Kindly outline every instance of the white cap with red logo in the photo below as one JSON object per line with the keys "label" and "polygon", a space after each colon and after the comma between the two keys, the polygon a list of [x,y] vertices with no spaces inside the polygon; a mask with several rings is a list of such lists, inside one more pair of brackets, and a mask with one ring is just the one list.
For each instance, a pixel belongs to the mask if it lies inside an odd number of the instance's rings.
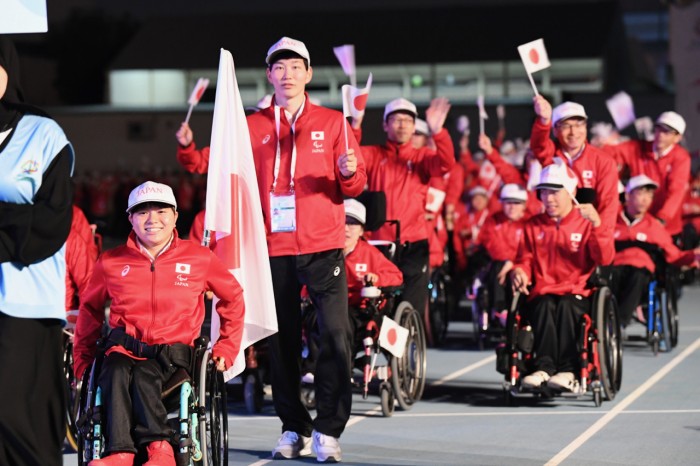
{"label": "white cap with red logo", "polygon": [[542,189],[551,189],[555,190],[564,189],[573,196],[578,184],[578,178],[570,168],[559,158],[555,157],[553,163],[543,168],[540,176],[539,183],[536,187],[537,190]]}
{"label": "white cap with red logo", "polygon": [[172,189],[167,185],[151,181],[147,181],[133,189],[130,194],[128,200],[128,206],[126,212],[132,212],[133,208],[141,204],[151,202],[165,204],[177,208],[177,203]]}
{"label": "white cap with red logo", "polygon": [[625,189],[626,193],[631,193],[635,189],[643,187],[651,187],[655,189],[658,188],[658,184],[652,179],[646,175],[640,174],[629,179]]}
{"label": "white cap with red logo", "polygon": [[307,60],[307,61],[310,66],[310,55],[304,43],[303,42],[284,36],[279,41],[272,45],[268,51],[267,56],[265,61],[268,65],[273,63],[274,56],[283,51],[290,51],[295,53]]}
{"label": "white cap with red logo", "polygon": [[588,118],[585,111],[584,107],[578,103],[567,101],[557,106],[553,109],[552,118],[552,124],[555,125],[559,122],[571,118],[581,118],[586,119]]}
{"label": "white cap with red logo", "polygon": [[359,221],[363,226],[366,222],[366,209],[364,205],[360,202],[355,199],[345,199],[344,201],[345,215]]}
{"label": "white cap with red logo", "polygon": [[528,197],[527,191],[519,185],[514,183],[510,183],[504,185],[500,193],[500,200],[503,202],[509,201],[510,202],[526,202]]}
{"label": "white cap with red logo", "polygon": [[683,135],[686,128],[686,123],[682,116],[675,112],[671,111],[667,111],[662,113],[656,120],[656,124],[666,126],[676,131],[681,135]]}

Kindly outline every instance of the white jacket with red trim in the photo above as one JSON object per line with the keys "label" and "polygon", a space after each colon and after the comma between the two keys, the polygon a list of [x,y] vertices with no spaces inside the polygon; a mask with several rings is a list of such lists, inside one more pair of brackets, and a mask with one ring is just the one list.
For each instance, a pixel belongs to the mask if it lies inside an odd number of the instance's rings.
{"label": "white jacket with red trim", "polygon": [[[400,221],[401,235],[401,242],[413,242],[428,239],[428,229],[425,217],[425,206],[430,177],[441,176],[448,172],[456,162],[454,155],[454,148],[449,133],[444,129],[432,137],[438,150],[432,150],[426,147],[415,149],[410,141],[400,145],[388,140],[384,145],[362,146],[362,152],[366,166],[369,191],[385,191],[387,210],[386,215],[387,219]],[[395,228],[389,224],[372,233],[372,239],[395,240]]]}
{"label": "white jacket with red trim", "polygon": [[586,283],[596,266],[610,264],[614,256],[613,239],[602,226],[595,229],[592,224],[581,216],[578,209],[573,210],[558,223],[545,213],[534,216],[525,224],[524,239],[519,248],[514,268],[521,268],[527,275],[533,286],[527,299],[547,294],[561,295],[570,294],[589,296],[593,290],[586,288]]}
{"label": "white jacket with red trim", "polygon": [[88,287],[80,296],[81,303],[74,341],[74,355],[76,374],[80,374],[91,364],[104,319],[106,301],[111,298],[109,321],[110,328],[124,328],[127,334],[149,345],[182,343],[190,346],[199,335],[205,316],[202,301],[204,291],[212,290],[219,299],[216,309],[221,318],[221,334],[213,349],[214,357],[223,356],[228,369],[239,351],[243,327],[244,307],[242,289],[235,278],[209,249],[190,241],[178,239],[176,232],[170,247],[156,258],[155,262],[141,252],[133,231],[124,245],[104,252],[95,265]]}

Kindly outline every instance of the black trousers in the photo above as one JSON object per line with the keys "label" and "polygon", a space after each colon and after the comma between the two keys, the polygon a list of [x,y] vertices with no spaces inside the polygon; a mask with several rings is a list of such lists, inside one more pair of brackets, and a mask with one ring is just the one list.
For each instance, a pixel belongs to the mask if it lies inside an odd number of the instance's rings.
{"label": "black trousers", "polygon": [[428,294],[429,272],[428,268],[429,262],[429,252],[428,239],[404,244],[401,248],[399,261],[397,265],[403,275],[403,284],[402,299],[408,301],[422,316],[426,307],[428,298]]}
{"label": "black trousers", "polygon": [[120,452],[137,452],[137,447],[157,440],[170,440],[171,430],[167,423],[167,411],[161,399],[163,383],[169,379],[176,369],[175,365],[166,370],[154,359],[139,361],[119,353],[112,353],[105,357],[99,378],[99,385],[102,391],[102,402],[106,413],[105,432],[106,441],[105,454]]}
{"label": "black trousers", "polygon": [[580,357],[578,343],[580,324],[583,315],[589,311],[591,299],[575,295],[542,295],[527,304],[526,309],[526,317],[532,326],[534,332],[535,370],[542,370],[552,375],[559,372],[577,372],[580,368]]}
{"label": "black trousers", "polygon": [[507,277],[503,284],[498,283],[498,274],[502,269],[506,261],[494,261],[490,263],[486,275],[485,282],[489,295],[490,310],[502,311],[509,309],[512,298],[512,289],[508,278]]}
{"label": "black trousers", "polygon": [[[312,429],[337,438],[341,435],[350,416],[352,393],[350,379],[351,344],[352,334],[348,312],[348,295],[343,252],[339,249],[317,253],[294,256],[271,257],[270,260],[279,332],[269,338],[270,348],[271,378],[275,409],[282,422],[282,431],[293,431],[309,437]],[[315,394],[317,415],[314,421],[300,399],[301,377],[300,369],[302,317],[300,307],[301,286],[305,284],[316,309],[319,332],[319,351],[315,368]]]}
{"label": "black trousers", "polygon": [[62,368],[62,322],[57,319],[28,319],[12,317],[0,312],[0,465],[26,466],[45,466],[62,465],[62,451],[65,434],[65,390]]}
{"label": "black trousers", "polygon": [[620,320],[622,326],[625,327],[630,324],[635,308],[642,303],[643,297],[647,296],[648,286],[652,277],[648,269],[626,265],[622,266],[610,266],[612,277],[611,289],[617,300]]}

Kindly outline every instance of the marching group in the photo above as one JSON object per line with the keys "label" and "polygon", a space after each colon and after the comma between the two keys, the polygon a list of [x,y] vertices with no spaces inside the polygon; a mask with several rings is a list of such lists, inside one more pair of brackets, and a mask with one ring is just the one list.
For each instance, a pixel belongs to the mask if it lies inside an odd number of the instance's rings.
{"label": "marching group", "polygon": [[[461,135],[458,155],[444,124],[451,106],[446,98],[433,99],[422,120],[414,103],[402,98],[387,103],[383,114],[384,144],[362,147],[362,118],[347,121],[341,113],[315,104],[305,90],[313,75],[309,51],[302,42],[284,36],[267,51],[266,76],[275,91],[270,105],[247,117],[265,226],[279,332],[268,338],[274,408],[282,423],[282,434],[271,453],[276,460],[315,454],[319,462],[342,461],[339,441],[351,413],[354,326],[350,311],[362,286],[403,286],[403,296],[417,311],[427,308],[429,271],[443,264],[446,249],[454,250],[456,275],[472,279],[489,264],[484,284],[492,297],[493,321],[501,320],[515,291],[526,295],[525,315],[535,331],[535,370],[523,379],[523,386],[571,390],[576,381],[578,319],[591,308],[588,280],[596,267],[611,264],[623,327],[628,325],[656,268],[646,245],[660,248],[668,262],[684,268],[697,266],[700,249],[683,242],[683,208],[690,186],[690,154],[680,145],[686,125],[682,117],[671,110],[657,117],[653,140],[613,141],[611,137],[588,143],[588,117],[583,106],[569,101],[554,107],[541,95],[533,98],[534,118],[528,152],[521,161],[507,154],[502,133],[494,140],[479,134],[480,157],[468,150],[468,131]],[[203,294],[211,290],[218,298],[216,310],[221,317],[221,335],[212,348],[218,370],[229,369],[239,349],[245,312],[240,285],[210,249],[179,237],[175,226],[179,215],[176,194],[169,185],[148,181],[131,190],[126,211],[131,230],[126,244],[97,255],[87,221],[72,213],[71,176],[74,154],[61,128],[42,111],[23,103],[14,49],[2,39],[0,53],[0,182],[0,380],[17,380],[16,385],[0,384],[0,399],[21,399],[0,409],[0,464],[60,464],[64,423],[59,343],[68,308],[66,284],[80,293],[74,344],[75,372],[78,380],[93,361],[108,301],[110,333],[104,337],[105,360],[98,378],[105,401],[105,457],[91,461],[90,466],[132,465],[138,449],[146,448],[149,466],[176,464],[160,390],[178,366],[187,368],[204,319]],[[301,399],[302,287],[316,307],[319,341],[314,372],[316,415],[313,419]],[[367,207],[354,199],[366,190],[385,193],[387,219],[400,220],[399,259],[394,265],[365,239],[396,241],[396,231],[388,225],[366,232]],[[210,148],[196,148],[192,131],[185,122],[177,133],[177,160],[190,173],[207,173]],[[31,352],[18,359],[15,350],[20,345]]]}

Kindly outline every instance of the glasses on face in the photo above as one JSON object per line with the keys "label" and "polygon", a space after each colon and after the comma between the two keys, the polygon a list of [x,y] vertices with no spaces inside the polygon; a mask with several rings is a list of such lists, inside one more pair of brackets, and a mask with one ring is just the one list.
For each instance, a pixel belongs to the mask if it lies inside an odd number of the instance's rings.
{"label": "glasses on face", "polygon": [[389,123],[393,125],[399,126],[402,125],[410,125],[414,124],[414,119],[409,117],[390,117],[389,119]]}
{"label": "glasses on face", "polygon": [[586,120],[581,120],[583,121],[579,121],[571,123],[567,123],[557,124],[557,128],[561,131],[568,131],[582,129],[586,127]]}
{"label": "glasses on face", "polygon": [[677,134],[679,133],[675,130],[674,130],[669,127],[662,125],[655,125],[654,129],[657,131],[668,134]]}

